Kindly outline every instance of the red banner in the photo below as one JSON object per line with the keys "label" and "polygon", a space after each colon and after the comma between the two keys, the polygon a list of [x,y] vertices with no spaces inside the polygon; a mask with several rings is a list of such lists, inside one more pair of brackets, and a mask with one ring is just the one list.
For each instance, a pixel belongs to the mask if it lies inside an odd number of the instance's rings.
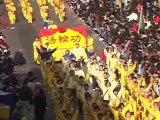
{"label": "red banner", "polygon": [[65,30],[70,29],[74,30],[80,33],[85,37],[88,38],[88,35],[86,26],[75,27],[73,28],[68,28],[64,26],[62,26],[56,29],[41,29],[40,32],[40,37],[50,36],[56,33],[57,32],[61,31],[62,27],[63,29],[65,28],[67,29]]}

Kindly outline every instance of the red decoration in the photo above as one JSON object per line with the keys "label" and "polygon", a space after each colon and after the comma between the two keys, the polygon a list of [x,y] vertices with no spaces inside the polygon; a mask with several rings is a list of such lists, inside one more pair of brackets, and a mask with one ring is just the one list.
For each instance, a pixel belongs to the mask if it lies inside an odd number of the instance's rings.
{"label": "red decoration", "polygon": [[156,23],[160,24],[160,16],[156,16],[158,17],[154,17],[156,18],[154,19]]}
{"label": "red decoration", "polygon": [[65,26],[61,26],[58,28],[60,33],[63,33],[67,31],[67,27]]}

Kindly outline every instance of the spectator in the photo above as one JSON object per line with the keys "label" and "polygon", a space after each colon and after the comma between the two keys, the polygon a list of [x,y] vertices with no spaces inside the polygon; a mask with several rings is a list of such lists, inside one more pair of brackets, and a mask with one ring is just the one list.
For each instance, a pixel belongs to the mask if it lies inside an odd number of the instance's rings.
{"label": "spectator", "polygon": [[23,116],[22,112],[22,108],[21,104],[17,104],[17,105],[13,112],[12,111],[11,120],[22,120]]}
{"label": "spectator", "polygon": [[33,93],[31,89],[31,88],[28,87],[27,84],[29,82],[25,81],[23,82],[23,86],[19,88],[18,93],[20,101],[20,102],[22,105],[22,114],[29,120],[34,120],[34,113],[33,98]]}
{"label": "spectator", "polygon": [[46,100],[46,95],[45,97],[43,89],[39,89],[35,96],[34,100],[35,104],[35,114],[36,120],[44,120],[44,115],[46,111],[47,107]]}

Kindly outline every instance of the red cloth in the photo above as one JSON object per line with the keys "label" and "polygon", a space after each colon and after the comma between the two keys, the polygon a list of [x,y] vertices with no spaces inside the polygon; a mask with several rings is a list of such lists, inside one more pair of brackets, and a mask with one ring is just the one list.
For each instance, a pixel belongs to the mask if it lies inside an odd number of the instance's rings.
{"label": "red cloth", "polygon": [[120,40],[116,40],[115,45],[116,43],[116,47],[119,47],[121,45],[121,41]]}
{"label": "red cloth", "polygon": [[[41,39],[42,41],[41,37],[50,36],[54,34],[59,31],[59,32],[62,31],[60,32],[65,32],[68,28],[66,26],[61,26],[61,27],[54,29],[41,29],[40,32],[40,36],[39,34],[40,38],[40,42],[42,42]],[[87,41],[88,39],[86,38],[90,37],[88,35],[86,26],[81,26],[79,27],[70,28],[68,29],[73,29],[71,30],[76,31],[83,35],[86,39],[86,44],[89,42]]]}
{"label": "red cloth", "polygon": [[103,49],[100,53],[100,55],[103,61],[106,62],[106,58],[107,59],[104,53],[104,51]]}
{"label": "red cloth", "polygon": [[[54,34],[59,31],[59,30],[62,26],[61,27],[54,29],[41,29],[40,31],[40,35],[39,36],[41,37],[50,36]],[[69,28],[76,31],[82,34],[84,37],[88,38],[88,35],[86,26],[81,26],[79,27]],[[67,27],[66,26],[63,26],[63,29],[65,27],[67,30]]]}
{"label": "red cloth", "polygon": [[149,55],[147,56],[153,57],[151,56],[156,56],[157,54],[157,53],[153,51],[153,52],[148,53]]}
{"label": "red cloth", "polygon": [[155,17],[154,21],[159,24],[160,24],[160,16],[156,16],[158,17]]}
{"label": "red cloth", "polygon": [[67,27],[65,26],[60,26],[59,28],[59,32],[62,33],[63,33],[67,31]]}
{"label": "red cloth", "polygon": [[140,10],[142,6],[143,5],[139,4],[136,6],[136,10]]}
{"label": "red cloth", "polygon": [[97,14],[96,13],[95,18],[98,22],[100,19],[99,15]]}
{"label": "red cloth", "polygon": [[134,32],[138,32],[138,26],[135,22],[132,27],[132,31]]}

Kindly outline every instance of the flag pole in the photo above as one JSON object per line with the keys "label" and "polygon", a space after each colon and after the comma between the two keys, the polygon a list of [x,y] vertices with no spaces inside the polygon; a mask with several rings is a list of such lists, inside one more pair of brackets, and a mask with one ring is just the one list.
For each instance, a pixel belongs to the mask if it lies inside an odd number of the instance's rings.
{"label": "flag pole", "polygon": [[120,10],[121,20],[123,17],[123,9],[122,4],[122,0],[120,0]]}
{"label": "flag pole", "polygon": [[142,5],[140,13],[139,23],[138,30],[138,34],[139,34],[141,27],[141,22],[143,18],[142,19],[143,15],[142,17],[143,11],[143,5]]}

